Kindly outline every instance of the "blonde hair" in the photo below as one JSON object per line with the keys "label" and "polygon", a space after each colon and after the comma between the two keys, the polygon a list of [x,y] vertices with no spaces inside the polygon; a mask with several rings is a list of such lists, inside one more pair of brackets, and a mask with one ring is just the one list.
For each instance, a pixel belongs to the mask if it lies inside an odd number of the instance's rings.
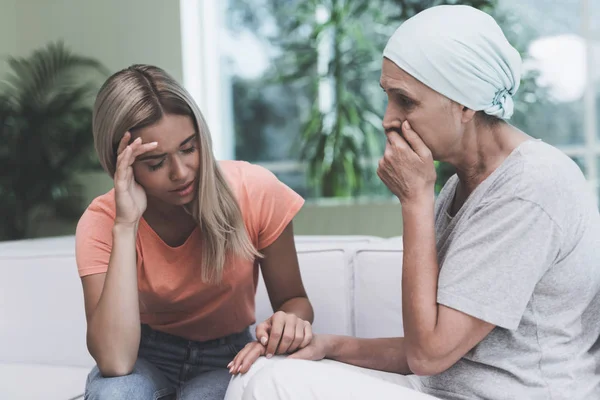
{"label": "blonde hair", "polygon": [[192,216],[199,226],[202,237],[203,247],[201,253],[201,277],[204,282],[217,283],[221,281],[225,264],[229,256],[235,256],[250,260],[261,256],[250,240],[244,224],[240,208],[217,163],[212,152],[212,141],[208,127],[201,112],[188,92],[163,70],[157,67],[146,65],[134,65],[112,75],[101,88],[95,102],[93,113],[93,131],[95,148],[102,166],[110,176],[114,177],[116,165],[118,144],[126,132],[155,124],[166,114],[183,115],[191,117],[198,133],[200,158],[198,193],[193,202],[185,208]]}

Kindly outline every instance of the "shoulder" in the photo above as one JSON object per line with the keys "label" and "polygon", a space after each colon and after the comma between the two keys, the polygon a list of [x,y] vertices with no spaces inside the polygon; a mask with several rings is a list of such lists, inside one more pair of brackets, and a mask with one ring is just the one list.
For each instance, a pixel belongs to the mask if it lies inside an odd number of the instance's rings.
{"label": "shoulder", "polygon": [[581,170],[575,162],[563,152],[557,148],[541,141],[524,143],[518,150],[519,154],[523,164],[524,179],[529,183],[535,180],[544,184],[555,183],[562,184],[570,182],[577,183],[581,183],[585,181],[584,175]]}
{"label": "shoulder", "polygon": [[219,162],[219,166],[232,190],[239,196],[250,195],[255,194],[285,186],[271,171],[264,167],[244,161],[227,160]]}
{"label": "shoulder", "polygon": [[513,152],[494,181],[493,185],[488,190],[486,202],[492,203],[496,200],[514,199],[516,204],[530,203],[548,215],[562,229],[579,221],[582,217],[582,213],[589,209],[594,201],[591,191],[581,170],[573,160],[557,148],[540,141],[531,141],[524,143]]}
{"label": "shoulder", "polygon": [[112,189],[106,193],[95,198],[88,206],[83,213],[78,222],[76,230],[76,236],[80,236],[83,234],[89,234],[91,229],[98,230],[98,226],[104,229],[108,223],[112,224],[116,214],[116,206],[114,194],[114,189]]}
{"label": "shoulder", "polygon": [[108,192],[95,198],[86,209],[78,222],[75,234],[75,248],[76,260],[80,276],[106,272],[112,248],[112,228],[114,224],[115,213],[116,209],[113,189]]}
{"label": "shoulder", "polygon": [[548,198],[550,193],[570,191],[585,185],[585,177],[575,162],[558,149],[540,141],[529,141],[522,144],[516,149],[512,153],[494,173],[494,176],[485,196],[490,200],[497,196],[499,197],[512,196],[537,203],[542,200]]}
{"label": "shoulder", "polygon": [[92,201],[83,214],[90,213],[102,213],[112,217],[116,216],[116,208],[114,188],[105,193],[95,198]]}
{"label": "shoulder", "polygon": [[268,177],[276,177],[273,173],[264,167],[244,161],[232,160],[223,160],[218,162],[221,170],[225,175],[229,182],[234,183]]}
{"label": "shoulder", "polygon": [[574,201],[573,205],[579,202],[579,198],[588,188],[584,173],[573,160],[560,150],[548,144],[536,141],[527,143],[518,149],[521,166],[521,170],[515,194],[524,199],[538,204],[550,207],[554,204],[567,206]]}

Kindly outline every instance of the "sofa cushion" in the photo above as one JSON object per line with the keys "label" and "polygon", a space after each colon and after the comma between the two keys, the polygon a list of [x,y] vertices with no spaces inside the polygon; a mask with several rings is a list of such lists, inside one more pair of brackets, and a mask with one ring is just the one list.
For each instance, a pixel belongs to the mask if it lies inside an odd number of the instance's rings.
{"label": "sofa cushion", "polygon": [[[314,332],[349,335],[353,334],[353,317],[351,300],[352,290],[352,269],[349,261],[354,248],[353,244],[336,242],[329,243],[315,242],[296,243],[296,245],[302,278],[307,294],[313,305],[315,316],[313,327]],[[261,322],[270,316],[273,312],[262,277],[257,288],[256,305],[256,312],[257,322]]]}
{"label": "sofa cushion", "polygon": [[86,348],[86,327],[82,288],[75,264],[73,237],[58,238],[4,243],[0,246],[0,294],[0,343],[8,344],[0,353],[0,362],[9,363],[16,362],[23,363],[91,367],[94,363]]}
{"label": "sofa cushion", "polygon": [[382,241],[383,239],[379,237],[374,236],[360,235],[296,235],[295,240],[296,244],[302,243],[329,244],[334,243],[332,244],[363,243],[369,243],[373,242]]}
{"label": "sofa cushion", "polygon": [[356,336],[368,338],[385,337],[396,337],[403,336],[401,279],[402,273],[402,259],[403,255],[401,238],[392,238],[387,240],[367,244],[357,249],[353,258],[354,274],[354,292],[355,332]]}
{"label": "sofa cushion", "polygon": [[75,240],[74,236],[62,236],[54,237],[0,242],[0,260],[16,258],[22,258],[41,257],[61,255],[74,255]]}
{"label": "sofa cushion", "polygon": [[46,400],[66,400],[82,398],[84,393],[86,378],[91,369],[79,367],[65,367],[30,364],[10,364],[0,363],[0,399],[21,400],[43,399]]}
{"label": "sofa cushion", "polygon": [[[13,362],[90,367],[95,364],[87,350],[85,342],[86,326],[81,283],[77,273],[74,255],[74,236],[39,239],[0,243],[0,292],[4,294],[0,299],[0,331],[0,343],[12,343],[0,356],[0,362]],[[300,237],[296,244],[304,285],[315,309],[314,332],[352,335],[354,331],[352,304],[353,279],[350,261],[354,247],[381,240],[373,237],[350,236],[336,240],[331,237]],[[257,321],[261,322],[273,313],[264,284],[261,277],[257,292],[256,305]]]}

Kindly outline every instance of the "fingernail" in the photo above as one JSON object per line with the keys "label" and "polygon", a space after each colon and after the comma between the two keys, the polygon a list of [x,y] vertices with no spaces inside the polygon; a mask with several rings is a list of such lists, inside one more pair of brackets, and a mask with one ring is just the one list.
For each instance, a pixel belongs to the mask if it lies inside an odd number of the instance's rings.
{"label": "fingernail", "polygon": [[267,354],[266,357],[268,359],[272,358],[273,355],[271,354]]}
{"label": "fingernail", "polygon": [[157,142],[152,142],[148,144],[152,145],[156,145],[159,143]]}
{"label": "fingernail", "polygon": [[230,362],[227,366],[227,368],[230,368],[232,366],[233,362],[234,361]]}
{"label": "fingernail", "polygon": [[405,126],[407,129],[411,129],[411,126],[409,122],[407,121],[409,120],[405,120]]}
{"label": "fingernail", "polygon": [[262,337],[261,339],[261,343],[264,345],[268,344],[267,343],[267,339],[266,337]]}
{"label": "fingernail", "polygon": [[241,371],[242,367],[242,366],[241,364],[237,370],[237,374],[238,373]]}

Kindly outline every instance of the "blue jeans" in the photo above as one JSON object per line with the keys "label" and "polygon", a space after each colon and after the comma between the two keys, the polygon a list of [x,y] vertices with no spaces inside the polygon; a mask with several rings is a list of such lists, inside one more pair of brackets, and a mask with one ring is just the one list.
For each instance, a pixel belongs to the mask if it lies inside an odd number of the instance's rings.
{"label": "blue jeans", "polygon": [[231,377],[226,367],[239,351],[253,339],[248,328],[242,332],[206,342],[195,342],[154,330],[143,324],[138,357],[132,373],[126,376],[114,377],[103,377],[97,366],[93,368],[87,379],[84,400],[119,400],[176,399],[219,400],[223,399]]}

